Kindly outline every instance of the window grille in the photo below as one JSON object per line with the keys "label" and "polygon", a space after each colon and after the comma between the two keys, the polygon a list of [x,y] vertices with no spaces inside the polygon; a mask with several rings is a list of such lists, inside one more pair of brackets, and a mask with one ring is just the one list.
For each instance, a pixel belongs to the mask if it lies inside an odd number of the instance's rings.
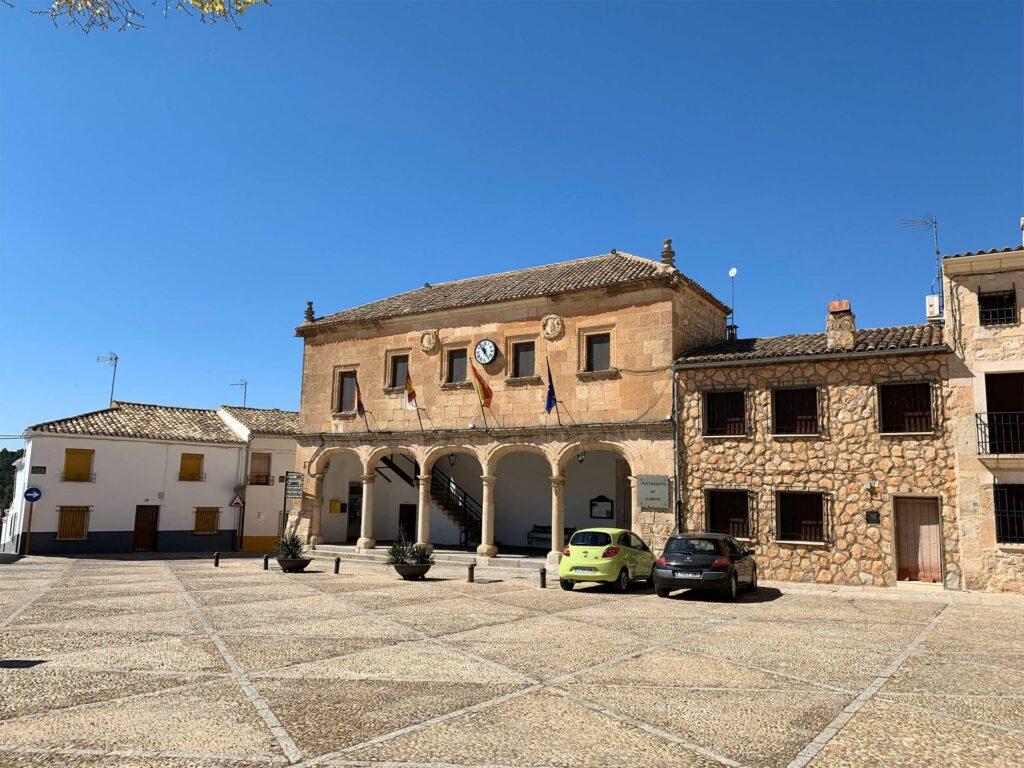
{"label": "window grille", "polygon": [[997,542],[1004,544],[1024,544],[1024,485],[1016,484],[998,484],[993,488]]}
{"label": "window grille", "polygon": [[1017,324],[1018,320],[1018,312],[1015,287],[1009,290],[978,293],[979,319],[981,326]]}

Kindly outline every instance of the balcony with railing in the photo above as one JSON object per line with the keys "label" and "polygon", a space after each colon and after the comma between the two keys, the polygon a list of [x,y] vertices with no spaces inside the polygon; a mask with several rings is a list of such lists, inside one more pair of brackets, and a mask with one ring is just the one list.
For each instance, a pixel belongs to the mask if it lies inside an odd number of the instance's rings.
{"label": "balcony with railing", "polygon": [[179,472],[178,476],[178,480],[182,482],[205,482],[206,478],[206,474],[201,472]]}
{"label": "balcony with railing", "polygon": [[94,473],[84,472],[62,472],[60,477],[61,482],[94,483],[96,480],[96,476]]}
{"label": "balcony with railing", "polygon": [[977,413],[978,454],[984,456],[1015,455],[1024,455],[1024,412]]}
{"label": "balcony with railing", "polygon": [[255,486],[270,486],[274,484],[274,480],[273,475],[261,473],[250,473],[248,476],[248,485]]}

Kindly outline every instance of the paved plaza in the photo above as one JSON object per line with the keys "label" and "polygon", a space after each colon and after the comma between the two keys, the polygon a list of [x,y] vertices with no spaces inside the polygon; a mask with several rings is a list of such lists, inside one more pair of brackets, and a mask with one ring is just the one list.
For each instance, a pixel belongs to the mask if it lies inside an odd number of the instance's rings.
{"label": "paved plaza", "polygon": [[466,583],[465,571],[435,567],[428,582],[403,582],[385,567],[345,563],[337,576],[328,561],[315,561],[306,575],[262,571],[260,560],[144,560],[29,558],[0,567],[0,766],[205,767],[290,765],[679,767],[724,766],[1017,766],[1024,751],[1024,602],[1020,598],[899,590],[819,590],[807,585],[772,584],[733,603],[687,594],[663,601],[641,587],[621,596],[599,587],[539,590],[535,573],[477,571],[488,582]]}

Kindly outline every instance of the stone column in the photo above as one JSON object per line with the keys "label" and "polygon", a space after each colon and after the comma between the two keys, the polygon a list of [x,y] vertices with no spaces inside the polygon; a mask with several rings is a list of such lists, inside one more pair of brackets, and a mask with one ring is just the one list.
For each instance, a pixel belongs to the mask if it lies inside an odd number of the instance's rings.
{"label": "stone column", "polygon": [[482,501],[481,543],[476,550],[479,557],[494,557],[497,553],[497,548],[494,544],[494,486],[497,478],[493,475],[483,475],[481,479],[483,484]]}
{"label": "stone column", "polygon": [[629,495],[631,506],[631,517],[630,526],[631,530],[640,535],[642,531],[640,509],[637,500],[637,478],[631,475],[627,478],[629,483]]}
{"label": "stone column", "polygon": [[564,498],[565,476],[554,476],[550,478],[551,484],[551,550],[548,554],[547,559],[549,565],[558,566],[564,546]]}
{"label": "stone column", "polygon": [[373,549],[376,543],[373,536],[374,489],[375,475],[371,473],[362,475],[363,492],[362,501],[361,535],[356,544],[357,549]]}
{"label": "stone column", "polygon": [[309,542],[314,546],[322,543],[322,516],[324,500],[324,480],[323,476],[315,477],[312,503],[310,533]]}
{"label": "stone column", "polygon": [[424,544],[430,544],[430,506],[431,500],[430,495],[431,475],[421,475],[417,478],[419,483],[418,490],[417,533],[417,543]]}

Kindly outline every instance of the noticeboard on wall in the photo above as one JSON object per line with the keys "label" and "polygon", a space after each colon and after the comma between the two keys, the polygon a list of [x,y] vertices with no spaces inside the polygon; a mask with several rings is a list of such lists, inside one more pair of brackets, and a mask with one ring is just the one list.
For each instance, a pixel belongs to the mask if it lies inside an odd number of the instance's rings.
{"label": "noticeboard on wall", "polygon": [[614,515],[614,501],[602,495],[601,495],[590,500],[590,517],[596,519],[613,519]]}

